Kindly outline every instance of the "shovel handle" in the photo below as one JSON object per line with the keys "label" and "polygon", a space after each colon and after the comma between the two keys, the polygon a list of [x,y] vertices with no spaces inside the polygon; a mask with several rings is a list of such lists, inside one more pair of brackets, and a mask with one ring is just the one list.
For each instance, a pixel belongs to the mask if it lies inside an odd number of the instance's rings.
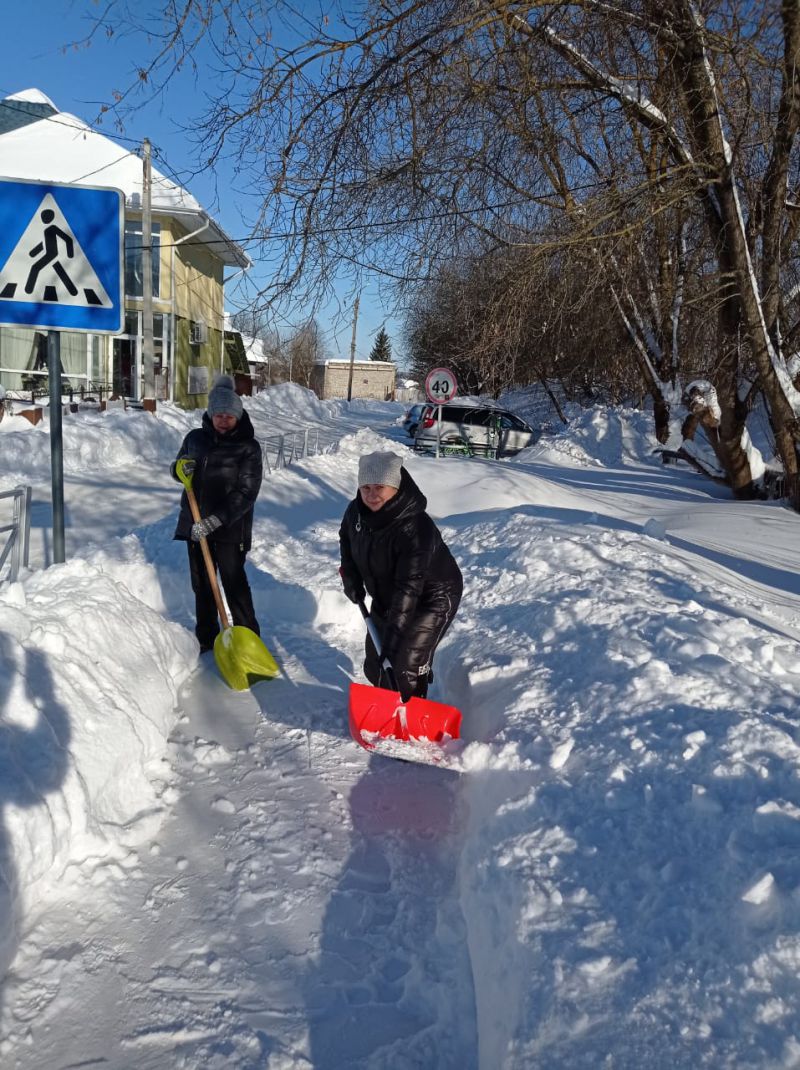
{"label": "shovel handle", "polygon": [[[206,538],[200,538],[200,545],[207,571],[210,585],[223,630],[228,630],[230,624],[222,598],[216,574],[216,570]],[[195,522],[200,522],[202,518],[192,486],[192,476],[184,471],[180,460],[176,466],[176,470],[185,489],[192,517]]]}
{"label": "shovel handle", "polygon": [[[374,645],[379,658],[381,658],[381,652],[382,646],[380,636],[376,627],[362,598],[357,603],[365,621],[368,633]],[[388,658],[382,658],[381,665],[389,682],[391,690],[398,690],[395,674],[391,663]]]}

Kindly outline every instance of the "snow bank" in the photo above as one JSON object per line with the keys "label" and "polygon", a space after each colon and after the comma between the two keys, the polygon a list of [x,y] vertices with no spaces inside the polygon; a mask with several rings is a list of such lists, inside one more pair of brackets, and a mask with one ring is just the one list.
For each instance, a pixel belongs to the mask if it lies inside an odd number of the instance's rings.
{"label": "snow bank", "polygon": [[633,464],[660,465],[660,459],[655,452],[658,445],[655,435],[652,414],[638,409],[618,407],[607,408],[598,407],[588,410],[579,410],[573,415],[568,427],[526,451],[526,455],[549,460],[556,464],[573,463],[590,466],[614,467]]}
{"label": "snow bank", "polygon": [[126,864],[132,847],[150,835],[163,814],[161,761],[174,719],[178,688],[196,660],[196,643],[187,630],[166,620],[158,611],[159,583],[135,536],[118,543],[114,559],[107,552],[27,575],[21,582],[0,586],[0,781],[5,814],[4,841],[0,848],[5,896],[0,895],[0,962],[7,961],[16,941],[16,926],[24,916],[27,923],[52,900],[66,893],[79,868],[95,872],[91,883],[100,883]]}

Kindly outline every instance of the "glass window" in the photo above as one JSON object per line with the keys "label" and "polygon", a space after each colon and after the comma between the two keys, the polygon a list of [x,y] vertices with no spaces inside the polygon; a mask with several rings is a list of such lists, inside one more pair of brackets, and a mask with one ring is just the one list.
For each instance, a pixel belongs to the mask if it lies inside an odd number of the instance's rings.
{"label": "glass window", "polygon": [[527,432],[531,430],[525,422],[520,418],[512,414],[505,414],[504,413],[502,427]]}
{"label": "glass window", "polygon": [[456,419],[458,419],[461,424],[472,425],[480,421],[476,419],[479,410],[461,409],[462,410],[456,410]]}
{"label": "glass window", "polygon": [[491,411],[486,409],[477,408],[471,411],[468,422],[476,426],[488,427],[491,417]]}
{"label": "glass window", "polygon": [[[11,390],[39,390],[46,388],[48,373],[47,332],[24,327],[0,327],[0,366],[4,374],[4,385]],[[59,331],[62,375],[72,381],[85,380],[89,372],[89,357],[93,353],[92,344],[93,336],[78,332]]]}
{"label": "glass window", "polygon": [[443,408],[443,420],[459,423],[468,422],[471,415],[470,411],[458,406],[447,406]]}
{"label": "glass window", "polygon": [[[142,221],[130,221],[125,224],[124,258],[125,264],[125,292],[128,297],[143,297],[142,276]],[[160,297],[160,224],[152,223],[152,243],[153,247],[152,266],[152,285],[153,297]]]}
{"label": "glass window", "polygon": [[91,354],[90,377],[91,381],[98,384],[104,382],[105,374],[103,364],[104,341],[103,337],[94,334],[91,338]]}
{"label": "glass window", "polygon": [[72,332],[60,331],[60,351],[62,371],[62,375],[71,379],[69,380],[83,379],[87,378],[89,345],[88,335]]}

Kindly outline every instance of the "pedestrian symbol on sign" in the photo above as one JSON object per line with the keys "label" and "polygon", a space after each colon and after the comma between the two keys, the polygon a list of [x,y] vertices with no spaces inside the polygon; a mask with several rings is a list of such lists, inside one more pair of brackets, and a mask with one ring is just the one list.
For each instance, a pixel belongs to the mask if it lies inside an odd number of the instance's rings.
{"label": "pedestrian symbol on sign", "polygon": [[63,282],[68,292],[74,297],[77,293],[77,289],[58,259],[58,238],[63,240],[67,258],[72,259],[74,252],[74,242],[70,234],[53,224],[55,213],[50,209],[46,209],[40,214],[41,219],[46,225],[43,232],[43,241],[38,243],[30,252],[31,257],[36,256],[44,250],[44,255],[34,263],[30,270],[25,287],[25,293],[30,294],[34,293],[35,284],[38,276],[45,267],[52,262],[54,271]]}
{"label": "pedestrian symbol on sign", "polygon": [[111,308],[113,304],[52,194],[47,193],[41,202],[38,210],[21,236],[0,272],[0,300],[39,303],[51,303],[89,308]]}

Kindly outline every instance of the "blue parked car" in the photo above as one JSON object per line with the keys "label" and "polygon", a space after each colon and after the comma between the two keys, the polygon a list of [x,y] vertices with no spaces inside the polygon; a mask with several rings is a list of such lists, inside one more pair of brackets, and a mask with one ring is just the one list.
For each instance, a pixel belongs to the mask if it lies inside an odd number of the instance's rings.
{"label": "blue parked car", "polygon": [[423,404],[416,404],[408,409],[402,422],[402,426],[405,431],[412,440],[415,438],[418,424],[423,410],[426,406]]}

